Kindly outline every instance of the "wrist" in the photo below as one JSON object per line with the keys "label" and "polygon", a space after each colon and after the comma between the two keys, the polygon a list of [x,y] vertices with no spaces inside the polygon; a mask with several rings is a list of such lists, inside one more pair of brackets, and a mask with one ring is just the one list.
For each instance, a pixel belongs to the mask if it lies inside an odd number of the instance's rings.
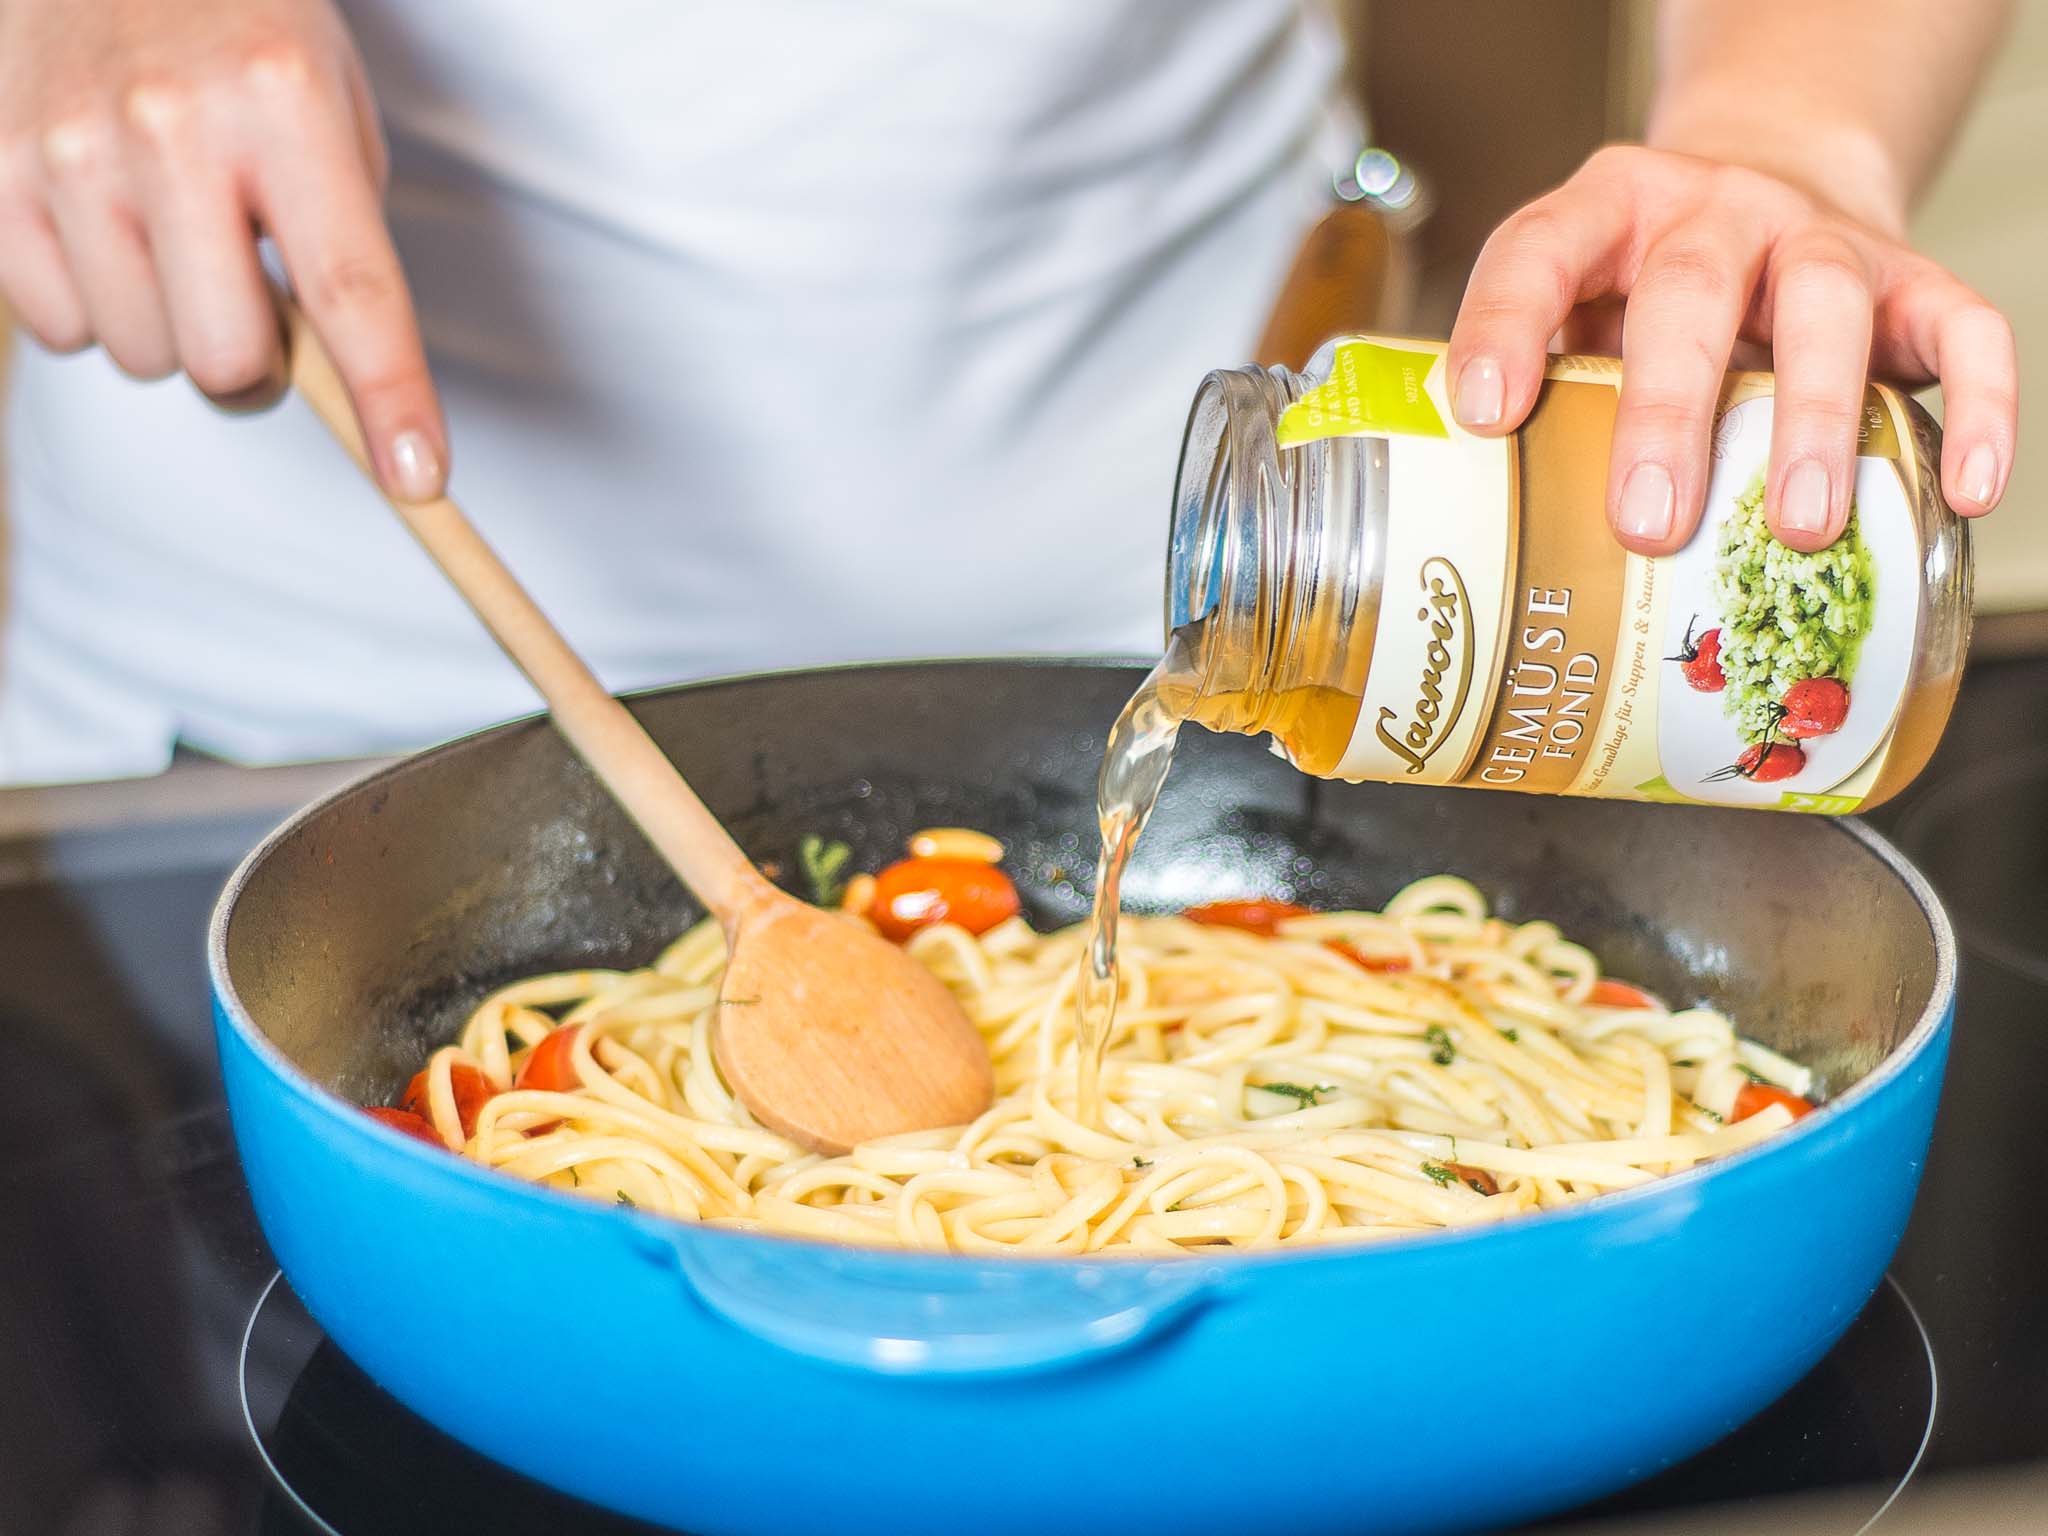
{"label": "wrist", "polygon": [[1645,141],[1650,147],[1741,166],[1781,179],[1862,223],[1893,237],[1904,237],[1908,219],[1908,186],[1893,152],[1878,132],[1855,120],[1818,118],[1810,109],[1755,96],[1731,112],[1728,93],[1716,91],[1714,103],[1683,97],[1659,103],[1653,111]]}

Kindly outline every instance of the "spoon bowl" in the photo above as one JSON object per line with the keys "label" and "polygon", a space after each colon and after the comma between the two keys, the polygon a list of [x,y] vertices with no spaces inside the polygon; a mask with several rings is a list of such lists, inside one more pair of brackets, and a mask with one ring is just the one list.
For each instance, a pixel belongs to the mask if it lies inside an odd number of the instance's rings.
{"label": "spoon bowl", "polygon": [[769,1128],[816,1151],[834,1156],[877,1136],[970,1122],[993,1098],[993,1075],[986,1046],[949,991],[931,972],[865,926],[840,914],[805,905],[767,886],[772,897],[744,907],[728,925],[730,955],[710,1039],[720,1073],[751,1112]]}

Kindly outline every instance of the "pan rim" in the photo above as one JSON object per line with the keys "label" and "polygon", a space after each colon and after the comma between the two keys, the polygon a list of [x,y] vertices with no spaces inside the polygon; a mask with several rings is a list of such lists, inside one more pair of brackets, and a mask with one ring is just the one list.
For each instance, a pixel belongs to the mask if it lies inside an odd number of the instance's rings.
{"label": "pan rim", "polygon": [[[234,985],[227,961],[227,935],[243,893],[257,868],[308,821],[372,784],[398,785],[407,775],[486,739],[548,728],[548,715],[538,712],[487,726],[380,766],[314,799],[285,819],[245,855],[225,882],[207,924],[207,970],[216,1011],[258,1060],[298,1099],[349,1132],[385,1139],[386,1146],[502,1196],[544,1202],[542,1209],[628,1223],[670,1241],[791,1244],[798,1250],[916,1264],[1093,1268],[1105,1263],[1160,1264],[1158,1255],[983,1254],[844,1243],[794,1234],[736,1230],[608,1206],[503,1174],[425,1145],[362,1114],[359,1106],[315,1082],[256,1023]],[[1374,1258],[1553,1229],[1685,1199],[1704,1182],[1787,1155],[1858,1111],[1909,1070],[1945,1032],[1954,1014],[1958,949],[1949,916],[1928,881],[1895,844],[1860,819],[1822,818],[1831,831],[1856,843],[1904,884],[1928,925],[1937,956],[1930,997],[1911,1027],[1873,1069],[1782,1131],[1731,1155],[1567,1206],[1474,1226],[1420,1232],[1364,1243],[1195,1252],[1185,1261],[1235,1270],[1276,1263],[1369,1262]],[[838,673],[904,671],[950,666],[1100,669],[1150,666],[1150,661],[1113,656],[996,654],[782,668],[662,685],[620,695],[630,701],[786,678]]]}

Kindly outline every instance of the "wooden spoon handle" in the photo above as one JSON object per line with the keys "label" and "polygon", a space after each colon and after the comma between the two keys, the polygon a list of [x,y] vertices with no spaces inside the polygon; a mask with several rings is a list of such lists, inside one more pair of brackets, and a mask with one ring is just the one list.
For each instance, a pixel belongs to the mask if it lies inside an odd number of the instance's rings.
{"label": "wooden spoon handle", "polygon": [[[557,727],[689,887],[724,922],[768,892],[767,882],[628,710],[607,692],[451,498],[408,504],[386,495],[386,499],[549,706]],[[280,295],[292,384],[380,490],[358,420],[334,364],[298,307]]]}

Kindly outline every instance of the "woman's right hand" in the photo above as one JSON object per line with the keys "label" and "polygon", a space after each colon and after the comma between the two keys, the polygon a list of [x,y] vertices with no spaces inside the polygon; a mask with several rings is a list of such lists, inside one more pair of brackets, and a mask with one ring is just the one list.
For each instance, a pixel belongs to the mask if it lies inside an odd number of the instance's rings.
{"label": "woman's right hand", "polygon": [[367,84],[350,36],[327,0],[0,0],[0,297],[47,348],[69,352],[99,343],[127,374],[153,380],[181,370],[220,404],[249,404],[275,394],[283,377],[279,328],[255,247],[258,233],[273,239],[301,304],[348,385],[382,481],[397,496],[420,501],[442,493],[448,459],[444,426],[404,277],[380,211],[386,155]]}

